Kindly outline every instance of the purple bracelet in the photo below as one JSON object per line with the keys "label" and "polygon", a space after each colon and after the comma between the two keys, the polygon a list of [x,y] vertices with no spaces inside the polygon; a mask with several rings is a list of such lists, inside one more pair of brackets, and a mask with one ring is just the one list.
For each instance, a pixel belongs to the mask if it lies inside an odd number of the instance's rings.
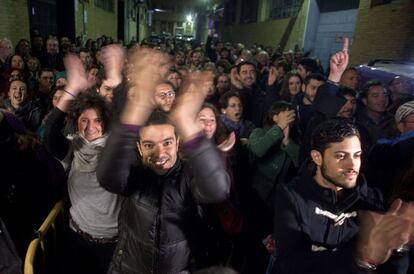
{"label": "purple bracelet", "polygon": [[70,95],[74,98],[76,98],[76,96],[72,93],[66,90],[67,89],[62,89],[64,92]]}

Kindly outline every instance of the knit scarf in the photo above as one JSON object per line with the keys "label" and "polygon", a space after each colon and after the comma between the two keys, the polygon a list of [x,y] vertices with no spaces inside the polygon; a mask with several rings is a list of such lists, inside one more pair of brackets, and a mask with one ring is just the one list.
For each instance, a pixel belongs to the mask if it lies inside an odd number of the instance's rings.
{"label": "knit scarf", "polygon": [[101,153],[105,145],[108,135],[104,135],[97,139],[93,141],[89,141],[79,134],[74,134],[76,135],[71,135],[67,137],[72,142],[72,146],[74,153],[73,163],[76,170],[83,172],[91,172],[95,171],[98,164],[98,160]]}
{"label": "knit scarf", "polygon": [[238,121],[240,122],[235,122],[229,119],[223,114],[221,114],[221,120],[228,131],[229,132],[233,132],[233,130],[236,134],[236,136],[240,136],[244,129],[244,125],[243,120]]}

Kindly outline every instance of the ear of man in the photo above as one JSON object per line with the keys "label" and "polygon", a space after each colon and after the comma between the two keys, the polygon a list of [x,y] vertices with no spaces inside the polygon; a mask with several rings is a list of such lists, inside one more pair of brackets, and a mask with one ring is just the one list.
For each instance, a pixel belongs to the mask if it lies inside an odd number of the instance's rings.
{"label": "ear of man", "polygon": [[317,166],[321,166],[322,164],[322,156],[320,152],[316,150],[311,150],[311,156],[312,160]]}
{"label": "ear of man", "polygon": [[142,153],[139,141],[136,143],[138,151],[141,157],[142,157]]}

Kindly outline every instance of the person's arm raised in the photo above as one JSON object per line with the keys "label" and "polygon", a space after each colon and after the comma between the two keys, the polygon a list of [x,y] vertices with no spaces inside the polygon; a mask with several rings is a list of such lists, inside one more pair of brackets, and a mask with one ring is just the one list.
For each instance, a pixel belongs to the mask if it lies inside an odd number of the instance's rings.
{"label": "person's arm raised", "polygon": [[69,54],[65,57],[64,62],[68,80],[68,84],[64,88],[64,93],[57,104],[57,108],[64,112],[67,112],[70,102],[75,99],[78,94],[86,90],[95,84],[95,82],[89,80],[86,72],[79,57],[74,54]]}
{"label": "person's arm raised", "polygon": [[147,120],[156,106],[154,98],[154,93],[156,85],[163,79],[165,78],[170,66],[170,61],[168,55],[157,50],[146,48],[139,48],[129,55],[126,72],[126,77],[129,85],[128,98],[126,105],[121,115],[120,120],[122,124],[137,125],[144,125]]}
{"label": "person's arm raised", "polygon": [[104,47],[102,51],[101,58],[105,70],[105,74],[108,86],[114,88],[120,84],[123,79],[122,72],[124,67],[125,61],[125,49],[119,45],[114,44]]}
{"label": "person's arm raised", "polygon": [[343,42],[343,46],[342,50],[331,56],[330,63],[330,72],[327,80],[333,83],[338,84],[343,73],[347,67],[349,62],[349,56],[348,52],[349,46],[349,39],[346,37],[344,37]]}

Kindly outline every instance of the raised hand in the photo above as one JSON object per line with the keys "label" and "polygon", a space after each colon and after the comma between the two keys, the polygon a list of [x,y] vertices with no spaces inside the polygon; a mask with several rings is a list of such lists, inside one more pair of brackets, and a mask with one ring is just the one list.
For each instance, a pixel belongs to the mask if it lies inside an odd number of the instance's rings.
{"label": "raised hand", "polygon": [[103,48],[101,55],[101,61],[104,67],[106,76],[107,84],[111,87],[115,87],[119,85],[122,81],[122,73],[125,62],[125,49],[121,46],[116,44],[112,44],[107,46]]}
{"label": "raised hand", "polygon": [[143,125],[149,116],[156,107],[154,92],[155,92],[155,88],[165,77],[170,68],[171,64],[170,59],[167,54],[157,50],[148,48],[138,48],[129,55],[126,70],[126,76],[129,88],[128,100],[125,108],[121,116],[121,122],[129,124]]}
{"label": "raised hand", "polygon": [[330,71],[328,79],[333,82],[339,82],[341,77],[343,73],[347,67],[349,62],[349,56],[348,52],[349,46],[349,39],[346,37],[344,37],[343,42],[343,46],[342,50],[335,54],[331,56],[330,63]]}
{"label": "raised hand", "polygon": [[272,65],[269,71],[268,77],[268,81],[267,85],[270,86],[272,86],[274,84],[278,77],[278,73],[276,68],[273,66]]}
{"label": "raised hand", "polygon": [[198,114],[206,96],[211,87],[214,83],[214,74],[210,71],[205,71],[203,72],[197,71],[188,75],[188,76],[184,81],[180,89],[179,94],[175,102],[175,104],[169,116],[170,118],[185,141],[188,138],[190,138],[201,130],[196,120]]}
{"label": "raised hand", "polygon": [[67,76],[68,83],[65,89],[71,93],[76,96],[80,92],[84,91],[93,86],[95,82],[88,79],[88,76],[82,63],[78,56],[70,53],[65,56],[64,60],[65,68]]}

